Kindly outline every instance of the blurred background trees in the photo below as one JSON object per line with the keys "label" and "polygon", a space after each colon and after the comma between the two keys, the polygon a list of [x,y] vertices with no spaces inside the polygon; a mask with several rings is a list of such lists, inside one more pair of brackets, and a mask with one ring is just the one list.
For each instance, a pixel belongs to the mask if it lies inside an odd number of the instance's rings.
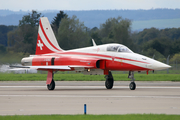
{"label": "blurred background trees", "polygon": [[63,48],[61,49],[69,50],[67,49],[72,49],[89,46],[88,41],[90,38],[87,32],[87,28],[85,27],[84,23],[79,21],[79,19],[75,16],[70,17],[72,18],[68,17],[64,18],[61,20],[61,24],[59,26],[57,38],[59,45]]}
{"label": "blurred background trees", "polygon": [[[92,45],[91,39],[94,39],[97,45],[105,44],[110,43],[117,43],[125,45],[135,52],[139,53],[163,62],[166,62],[167,58],[170,54],[171,62],[180,62],[179,58],[180,52],[180,28],[169,28],[161,29],[153,28],[145,29],[141,31],[131,31],[131,24],[132,24],[131,20],[122,18],[123,17],[110,18],[108,19],[98,27],[98,26],[91,29],[86,27],[83,22],[79,20],[76,16],[69,17],[67,14],[62,11],[59,11],[52,21],[50,21],[53,30],[60,46],[61,47],[66,50],[73,49],[90,46]],[[22,53],[27,55],[35,53],[37,37],[38,29],[39,19],[43,15],[34,10],[27,15],[24,15],[20,21],[18,26],[10,26],[0,25],[0,53],[13,52],[18,53]]]}
{"label": "blurred background trees", "polygon": [[139,52],[139,53],[143,54],[152,58],[154,55],[154,58],[160,61],[165,62],[168,55],[172,55],[171,56],[172,59],[173,55],[180,52],[180,28],[169,28],[161,29],[151,28],[149,29],[144,29],[143,31],[139,32],[132,33],[131,37],[136,45],[138,46]]}
{"label": "blurred background trees", "polygon": [[65,18],[67,18],[69,16],[66,14],[62,11],[61,10],[58,14],[57,12],[57,16],[54,17],[52,22],[51,23],[52,28],[55,34],[56,35],[57,35],[59,27],[60,24],[62,19]]}
{"label": "blurred background trees", "polygon": [[31,14],[30,12],[28,15],[23,16],[22,20],[19,21],[19,24],[17,29],[9,32],[7,35],[8,37],[8,42],[7,40],[8,46],[8,51],[21,52],[25,53],[34,54],[36,47],[37,35],[38,31],[39,19],[41,17],[41,13],[39,13],[33,10]]}

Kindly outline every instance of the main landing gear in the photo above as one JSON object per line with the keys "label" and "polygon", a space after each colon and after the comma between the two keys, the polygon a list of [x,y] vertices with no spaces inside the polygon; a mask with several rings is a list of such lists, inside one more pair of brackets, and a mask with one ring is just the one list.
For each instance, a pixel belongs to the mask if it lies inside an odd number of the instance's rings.
{"label": "main landing gear", "polygon": [[46,82],[48,90],[54,90],[55,88],[55,82],[53,78],[54,74],[53,70],[49,70],[47,76],[47,81]]}
{"label": "main landing gear", "polygon": [[114,81],[111,71],[109,71],[109,74],[104,77],[106,78],[105,85],[107,89],[112,89],[113,87]]}
{"label": "main landing gear", "polygon": [[131,90],[135,90],[136,89],[136,85],[134,81],[135,81],[134,75],[134,71],[129,71],[128,79],[129,77],[131,80],[131,84],[130,82],[129,87]]}
{"label": "main landing gear", "polygon": [[[106,88],[108,89],[112,89],[113,87],[114,81],[111,71],[109,71],[108,75],[105,76],[106,79],[105,84]],[[135,90],[136,89],[136,85],[134,81],[135,81],[134,75],[134,71],[129,71],[128,79],[129,77],[131,79],[131,83],[129,85],[130,90]]]}
{"label": "main landing gear", "polygon": [[55,88],[55,82],[53,78],[51,82],[51,83],[47,85],[48,90],[54,90]]}

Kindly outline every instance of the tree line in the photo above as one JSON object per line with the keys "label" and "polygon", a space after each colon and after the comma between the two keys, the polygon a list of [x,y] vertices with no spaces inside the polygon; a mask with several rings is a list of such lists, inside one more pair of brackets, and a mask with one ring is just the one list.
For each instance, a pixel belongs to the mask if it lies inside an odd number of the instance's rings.
{"label": "tree line", "polygon": [[[161,29],[152,28],[148,29],[144,29],[144,30],[140,32],[136,32],[132,33],[131,37],[134,42],[138,47],[138,52],[145,55],[150,57],[154,57],[156,59],[160,61],[166,61],[166,59],[170,54],[171,58],[176,56],[173,55],[178,54],[180,54],[180,28],[169,28]],[[180,63],[180,58],[173,58],[174,60],[177,59]]]}
{"label": "tree line", "polygon": [[[61,48],[66,50],[90,46],[92,45],[91,39],[94,39],[98,45],[102,44],[111,43],[117,43],[125,45],[135,52],[142,54],[161,61],[165,61],[168,55],[171,55],[172,60],[176,60],[179,59],[180,45],[180,28],[174,28],[158,29],[154,28],[146,29],[140,32],[131,32],[131,24],[132,24],[131,20],[120,17],[112,18],[107,19],[105,23],[101,24],[99,28],[95,27],[91,29],[85,26],[83,22],[79,20],[76,16],[69,17],[67,14],[62,11],[60,11],[50,22],[58,42]],[[33,10],[32,12],[27,15],[24,15],[20,21],[18,26],[6,26],[0,25],[0,52],[3,53],[13,52],[17,53],[21,52],[24,54],[33,54],[35,53],[37,37],[39,21],[40,17],[42,17],[42,14],[37,12]],[[7,40],[7,43],[3,42]]]}

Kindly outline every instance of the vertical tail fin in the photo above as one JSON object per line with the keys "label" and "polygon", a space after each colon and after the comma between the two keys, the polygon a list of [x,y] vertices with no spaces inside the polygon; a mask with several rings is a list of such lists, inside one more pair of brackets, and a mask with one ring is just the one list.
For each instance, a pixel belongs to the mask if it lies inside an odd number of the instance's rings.
{"label": "vertical tail fin", "polygon": [[63,51],[59,46],[54,34],[49,22],[47,17],[43,17],[41,18],[40,19],[38,33],[38,35],[36,47],[36,53],[35,53],[36,55],[43,54],[58,52]]}

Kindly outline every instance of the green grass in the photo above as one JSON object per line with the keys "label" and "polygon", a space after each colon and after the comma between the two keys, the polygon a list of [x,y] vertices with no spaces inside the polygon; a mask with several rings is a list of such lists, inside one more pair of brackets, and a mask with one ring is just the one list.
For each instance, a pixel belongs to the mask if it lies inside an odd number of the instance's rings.
{"label": "green grass", "polygon": [[178,120],[180,119],[180,115],[169,115],[159,114],[161,115],[153,114],[129,114],[125,115],[33,115],[29,116],[21,115],[23,116],[18,115],[12,116],[0,116],[0,120]]}
{"label": "green grass", "polygon": [[[4,73],[0,73],[0,81],[46,81],[47,74],[39,74],[41,73],[33,74],[22,74]],[[92,75],[74,74],[55,74],[54,77],[55,80],[58,81],[103,81],[105,80],[104,75]],[[135,80],[138,81],[180,81],[180,75],[178,74],[151,74],[153,73],[146,75],[148,74],[143,74],[135,73]],[[128,74],[113,74],[114,80],[117,81],[129,81]]]}
{"label": "green grass", "polygon": [[9,64],[16,63],[20,63],[22,58],[26,56],[26,57],[30,55],[29,54],[17,53],[15,53],[11,51],[12,52],[5,53],[1,54],[3,53],[0,54],[0,64]]}

